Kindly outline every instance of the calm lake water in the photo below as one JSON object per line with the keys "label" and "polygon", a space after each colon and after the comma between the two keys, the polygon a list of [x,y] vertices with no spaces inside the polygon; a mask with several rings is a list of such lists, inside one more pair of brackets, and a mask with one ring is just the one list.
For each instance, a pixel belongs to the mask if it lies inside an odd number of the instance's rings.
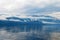
{"label": "calm lake water", "polygon": [[47,25],[27,25],[15,26],[11,27],[13,26],[9,27],[5,26],[1,28],[0,29],[0,40],[53,40],[51,39],[51,35],[53,32],[57,33],[58,32],[59,34],[60,30],[60,25],[56,24],[51,25],[51,24]]}

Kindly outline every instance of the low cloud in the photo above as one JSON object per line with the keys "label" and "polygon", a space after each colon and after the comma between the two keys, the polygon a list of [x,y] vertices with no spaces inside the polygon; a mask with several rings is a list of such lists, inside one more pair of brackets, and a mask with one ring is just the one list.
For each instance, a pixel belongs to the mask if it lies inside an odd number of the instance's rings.
{"label": "low cloud", "polygon": [[27,36],[26,38],[27,34],[27,32],[16,32],[18,33],[8,32],[8,31],[4,29],[0,29],[0,40],[26,40]]}
{"label": "low cloud", "polygon": [[9,15],[13,16],[22,15],[31,15],[44,13],[45,14],[49,12],[50,13],[55,12],[59,12],[60,10],[60,0],[0,0],[0,14],[7,14],[4,16]]}

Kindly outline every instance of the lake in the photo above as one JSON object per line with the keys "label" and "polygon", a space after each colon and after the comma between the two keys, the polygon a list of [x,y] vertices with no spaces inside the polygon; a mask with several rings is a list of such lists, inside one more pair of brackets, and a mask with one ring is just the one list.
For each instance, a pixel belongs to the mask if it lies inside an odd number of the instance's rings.
{"label": "lake", "polygon": [[[0,29],[0,40],[54,40],[54,38],[57,38],[52,34],[54,34],[59,37],[58,34],[58,32],[60,36],[60,25],[54,24],[53,25],[49,24],[47,25],[26,25],[14,26],[13,27],[11,26],[8,27],[7,25],[7,27],[5,26],[1,28]],[[56,39],[60,40],[60,38],[58,38]]]}
{"label": "lake", "polygon": [[[57,35],[58,33],[60,33],[60,25],[59,24],[46,24],[46,25],[39,25],[38,23],[37,25],[4,26],[2,28],[0,28],[0,40],[54,40],[54,38],[57,38],[53,34]],[[56,39],[56,40],[59,40],[59,38]],[[58,36],[58,37],[60,37]],[[59,35],[60,35],[60,34]],[[52,35],[53,35],[53,36]]]}

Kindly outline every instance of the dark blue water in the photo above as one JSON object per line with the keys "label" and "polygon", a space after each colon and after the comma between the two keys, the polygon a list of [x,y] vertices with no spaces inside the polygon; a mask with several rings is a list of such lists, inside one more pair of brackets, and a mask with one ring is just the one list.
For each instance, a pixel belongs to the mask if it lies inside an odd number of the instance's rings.
{"label": "dark blue water", "polygon": [[[3,24],[5,23],[2,23],[2,26],[0,23],[0,33],[1,37],[0,35],[0,40],[8,40],[6,39],[11,40],[49,40],[51,37],[51,33],[54,32],[60,32],[60,25],[58,24],[47,24],[45,25],[37,23],[39,24],[22,24],[24,25],[20,24],[15,24],[13,25],[12,23],[13,26],[11,26],[11,25],[10,23],[7,27],[6,23],[4,26]],[[16,25],[15,27],[14,25],[15,25]],[[7,35],[8,35],[8,36],[7,37]]]}

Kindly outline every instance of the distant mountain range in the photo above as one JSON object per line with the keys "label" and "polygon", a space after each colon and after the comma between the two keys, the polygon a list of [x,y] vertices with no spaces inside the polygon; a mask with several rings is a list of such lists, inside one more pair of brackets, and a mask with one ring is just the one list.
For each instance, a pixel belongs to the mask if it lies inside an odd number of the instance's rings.
{"label": "distant mountain range", "polygon": [[[56,18],[50,16],[38,15],[30,15],[25,18],[15,17],[16,16],[12,17],[14,16],[10,17],[6,17],[5,20],[7,21],[20,22],[35,22],[35,21],[44,23],[48,24],[46,23],[53,24],[57,24],[55,23],[60,24],[60,20]],[[1,19],[0,21],[3,20],[5,19]],[[30,17],[29,18],[29,16],[30,16]]]}
{"label": "distant mountain range", "polygon": [[33,15],[32,18],[24,18],[12,17],[7,17],[6,19],[10,21],[15,21],[26,22],[36,21],[46,23],[44,22],[49,23],[58,23],[59,25],[60,21],[60,20],[56,18],[49,16],[41,16]]}
{"label": "distant mountain range", "polygon": [[[28,31],[28,32],[32,30],[32,31],[39,30],[39,31],[42,30],[42,28],[44,24],[60,24],[60,20],[56,18],[50,16],[37,16],[35,15],[27,18],[19,18],[19,17],[6,17],[6,20],[0,20],[0,28],[6,28],[6,30],[10,31],[9,30],[12,30],[12,31],[18,31],[19,30],[19,31]],[[50,31],[49,29],[48,31]],[[17,28],[15,29],[15,28]],[[17,30],[16,30],[17,29]]]}

